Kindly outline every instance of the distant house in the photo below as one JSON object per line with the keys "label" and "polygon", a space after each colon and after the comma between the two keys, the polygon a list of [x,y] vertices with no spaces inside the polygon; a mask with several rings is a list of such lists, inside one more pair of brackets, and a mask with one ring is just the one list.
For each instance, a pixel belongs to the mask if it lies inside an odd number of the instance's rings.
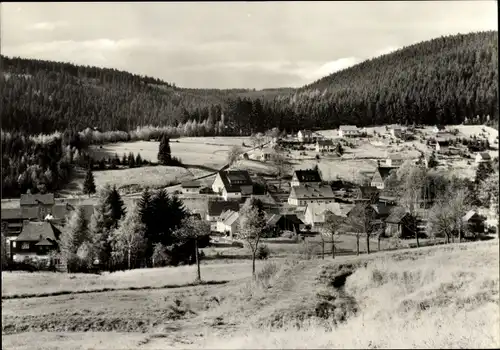
{"label": "distant house", "polygon": [[268,150],[262,150],[259,155],[259,160],[263,162],[271,160],[272,156],[272,152]]}
{"label": "distant house", "polygon": [[21,210],[29,208],[37,208],[38,212],[37,217],[42,220],[47,215],[49,210],[55,205],[54,194],[51,193],[47,194],[22,194],[20,198],[20,204]]}
{"label": "distant house", "polygon": [[182,189],[182,193],[186,194],[193,193],[199,193],[201,188],[201,184],[197,181],[186,181],[188,182],[183,182],[181,185]]}
{"label": "distant house", "polygon": [[475,161],[478,164],[483,162],[487,162],[491,161],[491,157],[489,153],[487,152],[479,152],[476,154]]}
{"label": "distant house", "polygon": [[297,134],[297,138],[299,142],[311,142],[313,139],[313,135],[312,131],[308,130],[300,130]]}
{"label": "distant house", "polygon": [[18,237],[10,242],[11,246],[12,259],[17,262],[23,261],[25,258],[30,258],[38,260],[48,260],[50,251],[58,251],[58,244],[57,242],[61,233],[61,228],[58,227],[49,222],[35,222],[25,221],[21,232]]}
{"label": "distant house", "polygon": [[388,237],[398,237],[400,238],[413,237],[414,233],[412,229],[412,222],[410,213],[404,208],[400,207],[394,207],[385,221],[385,235]]}
{"label": "distant house", "polygon": [[222,213],[217,220],[216,231],[225,234],[231,238],[236,234],[238,230],[239,218],[239,212],[231,210],[227,210]]}
{"label": "distant house", "polygon": [[466,228],[464,236],[467,236],[467,233],[482,233],[484,232],[485,224],[485,218],[477,213],[475,210],[470,210],[462,217],[462,221]]}
{"label": "distant house", "polygon": [[331,214],[335,215],[339,217],[346,217],[348,212],[351,210],[354,205],[341,204],[339,203],[334,202],[330,203],[310,203],[307,205],[304,217],[304,223],[313,227],[319,227],[323,226],[328,215]]}
{"label": "distant house", "polygon": [[298,170],[294,171],[290,185],[292,187],[309,184],[310,185],[317,185],[321,184],[322,180],[320,175],[318,171],[314,170],[310,169],[312,170]]}
{"label": "distant house", "polygon": [[209,201],[207,205],[206,220],[210,222],[216,222],[222,213],[228,210],[239,212],[240,207],[238,201]]}
{"label": "distant house", "polygon": [[290,194],[288,198],[288,204],[296,206],[304,206],[310,203],[330,203],[334,202],[334,195],[333,191],[331,187],[327,185],[303,185],[292,187]]}
{"label": "distant house", "polygon": [[386,165],[390,167],[399,167],[403,164],[404,160],[402,156],[398,153],[392,153],[388,155],[386,159]]}
{"label": "distant house", "polygon": [[232,199],[238,199],[244,196],[250,196],[253,192],[253,183],[249,174],[248,171],[237,170],[239,171],[220,171],[217,175],[212,185],[212,188],[215,193],[219,193],[225,200]]}
{"label": "distant house", "polygon": [[389,128],[389,134],[390,132],[391,136],[401,138],[403,135],[405,130],[402,126],[398,125],[391,125]]}
{"label": "distant house", "polygon": [[436,125],[432,128],[432,132],[437,133],[441,132],[445,130],[445,127],[441,125]]}
{"label": "distant house", "polygon": [[386,179],[390,176],[391,171],[396,168],[391,167],[387,167],[379,166],[373,176],[370,183],[370,186],[375,187],[379,189],[384,189],[385,187],[385,183]]}
{"label": "distant house", "polygon": [[330,139],[323,139],[321,140],[317,140],[316,143],[315,148],[316,152],[330,152],[334,150],[335,148],[335,146],[332,140]]}
{"label": "distant house", "polygon": [[272,214],[267,221],[266,226],[271,230],[275,232],[284,231],[290,231],[296,234],[300,233],[300,226],[304,224],[298,217],[296,214],[284,214],[278,213],[276,214]]}
{"label": "distant house", "polygon": [[339,132],[338,130],[339,137],[349,137],[358,136],[361,132],[361,131],[357,126],[351,125],[341,125],[339,128]]}

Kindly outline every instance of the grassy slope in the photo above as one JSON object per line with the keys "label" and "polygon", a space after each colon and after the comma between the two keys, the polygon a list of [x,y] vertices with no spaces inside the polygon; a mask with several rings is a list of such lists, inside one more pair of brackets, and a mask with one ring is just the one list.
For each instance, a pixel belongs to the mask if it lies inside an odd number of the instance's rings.
{"label": "grassy slope", "polygon": [[[223,286],[202,286],[171,290],[128,291],[3,301],[3,331],[33,331],[29,333],[3,335],[4,348],[28,348],[39,335],[46,349],[116,347],[114,341],[119,335],[121,348],[291,348],[436,347],[492,347],[500,345],[498,301],[499,275],[498,241],[490,242],[459,244],[382,254],[374,254],[369,257],[344,257],[328,261],[314,260],[265,265],[257,283],[246,279],[235,281]],[[315,316],[317,310],[328,310],[334,315],[327,322]],[[348,320],[332,330],[324,327],[344,318]],[[352,272],[345,281],[344,287],[334,288],[332,282],[338,282]],[[295,320],[305,318],[300,329],[294,328]],[[108,333],[73,333],[89,330]],[[351,265],[361,262],[367,263],[357,269]],[[56,333],[35,333],[49,330]],[[357,309],[357,315],[349,313]]]}

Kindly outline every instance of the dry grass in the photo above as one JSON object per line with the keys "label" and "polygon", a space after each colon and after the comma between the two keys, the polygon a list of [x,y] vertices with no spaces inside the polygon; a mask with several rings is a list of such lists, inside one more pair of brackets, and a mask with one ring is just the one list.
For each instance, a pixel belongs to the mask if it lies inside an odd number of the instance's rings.
{"label": "dry grass", "polygon": [[[196,266],[182,266],[148,269],[141,269],[97,275],[89,274],[71,274],[40,272],[36,273],[22,272],[2,272],[2,297],[18,295],[39,295],[53,293],[91,291],[106,289],[149,288],[156,288],[171,285],[175,286],[188,284],[194,281],[196,274]],[[251,276],[251,263],[246,261],[234,263],[215,263],[202,266],[202,278],[207,281],[222,281],[235,280]]]}

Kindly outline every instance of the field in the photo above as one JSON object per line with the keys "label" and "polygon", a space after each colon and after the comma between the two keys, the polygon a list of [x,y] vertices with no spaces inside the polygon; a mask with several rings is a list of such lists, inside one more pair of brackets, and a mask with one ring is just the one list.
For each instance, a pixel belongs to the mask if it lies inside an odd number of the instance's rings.
{"label": "field", "polygon": [[[171,289],[115,291],[36,298],[2,300],[3,348],[30,349],[35,342],[40,349],[93,348],[153,349],[164,348],[396,348],[487,348],[500,346],[499,327],[499,271],[498,240],[486,242],[457,244],[359,256],[306,260],[292,259],[276,260],[260,265],[258,278],[254,281],[244,275],[224,285],[204,285]],[[117,273],[116,283],[125,285],[137,279],[137,271]],[[155,269],[156,278],[176,280],[187,271],[181,267],[177,273],[163,275],[162,269]],[[213,265],[220,275],[226,275],[233,264]],[[153,284],[153,275],[138,278]],[[208,277],[207,266],[202,266],[202,272]],[[33,277],[31,281],[35,286],[40,279]],[[16,283],[14,278],[7,283]]]}

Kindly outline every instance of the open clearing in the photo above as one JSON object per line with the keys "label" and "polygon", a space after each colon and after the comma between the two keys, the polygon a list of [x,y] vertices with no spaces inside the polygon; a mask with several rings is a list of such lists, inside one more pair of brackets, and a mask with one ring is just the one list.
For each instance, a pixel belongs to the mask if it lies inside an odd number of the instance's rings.
{"label": "open clearing", "polygon": [[[44,349],[89,348],[220,348],[425,348],[491,348],[500,346],[499,311],[499,271],[498,240],[486,242],[456,244],[355,257],[339,257],[334,260],[298,260],[274,261],[261,266],[257,282],[246,276],[222,286],[203,286],[158,290],[124,291],[24,299],[2,300],[3,348],[29,349],[35,343]],[[221,264],[219,272],[224,275],[226,270]],[[202,275],[209,268],[203,265]],[[324,319],[328,309],[331,315]]]}

